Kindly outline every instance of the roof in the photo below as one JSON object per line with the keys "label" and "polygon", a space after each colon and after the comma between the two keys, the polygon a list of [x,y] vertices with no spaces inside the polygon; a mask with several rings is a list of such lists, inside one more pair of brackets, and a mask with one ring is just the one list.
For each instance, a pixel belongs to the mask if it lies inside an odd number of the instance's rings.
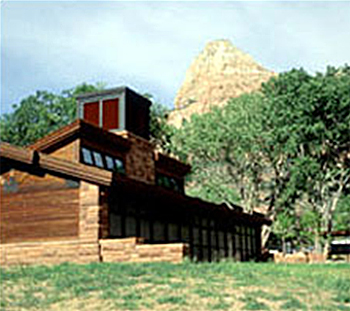
{"label": "roof", "polygon": [[49,134],[38,140],[33,144],[28,146],[29,149],[35,150],[43,152],[56,149],[68,143],[77,138],[83,138],[98,137],[99,142],[104,142],[107,144],[112,144],[117,148],[124,151],[128,150],[132,143],[125,138],[117,135],[85,121],[80,119],[78,119],[70,124],[59,129]]}
{"label": "roof", "polygon": [[12,168],[17,168],[26,171],[30,171],[37,170],[46,172],[56,176],[85,181],[101,186],[112,187],[118,187],[125,191],[135,191],[170,201],[175,204],[185,205],[187,207],[196,209],[198,208],[212,211],[224,214],[229,217],[235,217],[242,220],[262,224],[271,224],[271,221],[267,219],[261,214],[255,213],[252,215],[240,212],[240,209],[234,210],[229,209],[225,204],[219,205],[207,202],[197,198],[193,198],[158,186],[149,184],[129,178],[125,176],[95,167],[58,158],[28,149],[14,146],[3,142],[0,146],[1,174]]}
{"label": "roof", "polygon": [[148,105],[149,106],[151,105],[151,101],[147,98],[141,95],[129,88],[125,86],[121,86],[119,87],[113,88],[92,92],[86,93],[76,96],[77,100],[82,102],[87,101],[103,99],[103,98],[111,96],[118,96],[124,93],[127,93],[135,95],[144,99],[143,103]]}
{"label": "roof", "polygon": [[191,171],[191,166],[180,161],[172,157],[168,156],[156,151],[155,153],[156,169],[167,174],[173,174],[179,176],[184,176]]}
{"label": "roof", "polygon": [[[34,150],[46,153],[58,149],[74,140],[78,138],[84,138],[88,139],[92,137],[98,137],[98,141],[106,146],[110,146],[121,151],[128,151],[132,143],[127,136],[117,135],[109,131],[89,123],[81,119],[78,119],[70,124],[59,129],[47,135],[27,147],[31,150]],[[157,169],[165,171],[168,173],[183,176],[191,171],[191,167],[172,157],[155,152],[155,160]],[[149,141],[141,137],[137,138],[149,143]],[[127,135],[134,136],[130,131]]]}

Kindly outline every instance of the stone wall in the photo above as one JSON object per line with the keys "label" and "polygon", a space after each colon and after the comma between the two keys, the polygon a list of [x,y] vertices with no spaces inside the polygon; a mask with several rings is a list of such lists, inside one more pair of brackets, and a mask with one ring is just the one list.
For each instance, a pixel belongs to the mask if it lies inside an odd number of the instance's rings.
{"label": "stone wall", "polygon": [[90,184],[86,182],[81,182],[80,186],[79,201],[79,238],[83,240],[87,240],[98,241],[99,237],[99,217],[100,211],[99,192],[100,190],[98,186]]}
{"label": "stone wall", "polygon": [[97,242],[91,241],[84,241],[77,239],[73,239],[75,240],[38,242],[29,242],[5,244],[0,244],[0,266],[22,264],[57,264],[65,262],[86,263],[99,261],[99,246]]}
{"label": "stone wall", "polygon": [[134,179],[148,183],[153,184],[155,183],[155,171],[154,148],[151,143],[147,140],[143,138],[133,134],[127,131],[123,131],[119,132],[116,132],[116,134],[128,139],[132,144],[130,149],[126,155],[126,175],[130,178]]}
{"label": "stone wall", "polygon": [[275,253],[274,256],[274,262],[277,263],[325,263],[326,261],[326,257],[324,254],[312,253],[307,253],[300,252],[292,254]]}
{"label": "stone wall", "polygon": [[142,244],[142,239],[136,238],[127,238],[123,239],[118,239],[100,240],[101,256],[103,262],[169,262],[178,263],[182,262],[186,255],[188,250],[187,245],[182,243],[160,244]]}

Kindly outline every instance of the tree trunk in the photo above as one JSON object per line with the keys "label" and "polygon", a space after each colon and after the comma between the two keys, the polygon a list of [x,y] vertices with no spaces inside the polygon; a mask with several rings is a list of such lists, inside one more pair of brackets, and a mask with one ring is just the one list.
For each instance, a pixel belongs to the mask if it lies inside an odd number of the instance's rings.
{"label": "tree trunk", "polygon": [[282,250],[283,254],[286,254],[286,246],[285,237],[282,237]]}
{"label": "tree trunk", "polygon": [[317,253],[321,253],[320,237],[319,236],[318,232],[315,232],[314,244],[315,252]]}
{"label": "tree trunk", "polygon": [[262,228],[261,235],[261,243],[262,248],[266,247],[266,244],[269,238],[271,231],[271,226],[267,226],[265,224]]}

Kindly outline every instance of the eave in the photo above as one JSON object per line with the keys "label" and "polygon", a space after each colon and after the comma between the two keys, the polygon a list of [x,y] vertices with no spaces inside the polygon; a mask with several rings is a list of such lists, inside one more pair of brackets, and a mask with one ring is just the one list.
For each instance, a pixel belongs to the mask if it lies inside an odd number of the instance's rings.
{"label": "eave", "polygon": [[193,198],[185,195],[162,187],[141,182],[116,173],[79,163],[73,162],[58,158],[35,151],[11,145],[3,142],[0,146],[0,159],[6,170],[3,170],[3,165],[0,168],[2,174],[10,168],[17,168],[29,171],[35,170],[43,174],[48,173],[56,176],[84,181],[101,186],[110,187],[116,187],[126,193],[143,193],[172,204],[177,204],[183,208],[193,209],[195,211],[208,211],[219,214],[224,217],[233,218],[246,222],[262,225],[263,224],[270,225],[271,221],[260,214],[255,213],[251,214],[243,213],[240,208],[233,210],[229,208],[224,204],[219,205],[207,202],[197,198]]}
{"label": "eave", "polygon": [[101,143],[108,146],[108,145],[121,151],[126,151],[130,149],[131,143],[126,139],[122,137],[103,129],[84,121],[79,119],[66,126],[59,129],[51,133],[40,139],[28,147],[28,149],[34,150],[46,153],[58,149],[72,141],[78,138],[88,139],[94,137]]}

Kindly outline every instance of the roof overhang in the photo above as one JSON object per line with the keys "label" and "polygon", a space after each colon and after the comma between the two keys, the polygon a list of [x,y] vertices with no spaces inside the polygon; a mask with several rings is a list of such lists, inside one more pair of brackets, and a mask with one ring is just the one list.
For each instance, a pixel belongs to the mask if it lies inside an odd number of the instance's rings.
{"label": "roof overhang", "polygon": [[124,193],[141,193],[187,208],[205,210],[220,214],[225,217],[232,218],[259,225],[270,225],[272,222],[261,214],[255,213],[251,214],[243,213],[240,208],[231,210],[225,203],[220,205],[207,202],[197,198],[190,197],[180,193],[158,186],[135,180],[122,175],[94,167],[61,159],[35,151],[11,145],[3,142],[0,146],[0,159],[2,164],[0,168],[1,174],[5,173],[12,168],[27,171],[36,170],[44,174],[48,173],[57,176],[72,179],[84,181],[101,186],[110,187],[116,187]]}
{"label": "roof overhang", "polygon": [[79,119],[66,126],[59,129],[51,133],[40,139],[31,145],[28,146],[29,149],[38,151],[46,153],[59,148],[65,145],[78,138],[83,138],[88,139],[92,137],[98,137],[98,141],[103,144],[111,146],[121,151],[125,151],[130,150],[131,142],[124,138],[108,131],[98,127],[80,119]]}

